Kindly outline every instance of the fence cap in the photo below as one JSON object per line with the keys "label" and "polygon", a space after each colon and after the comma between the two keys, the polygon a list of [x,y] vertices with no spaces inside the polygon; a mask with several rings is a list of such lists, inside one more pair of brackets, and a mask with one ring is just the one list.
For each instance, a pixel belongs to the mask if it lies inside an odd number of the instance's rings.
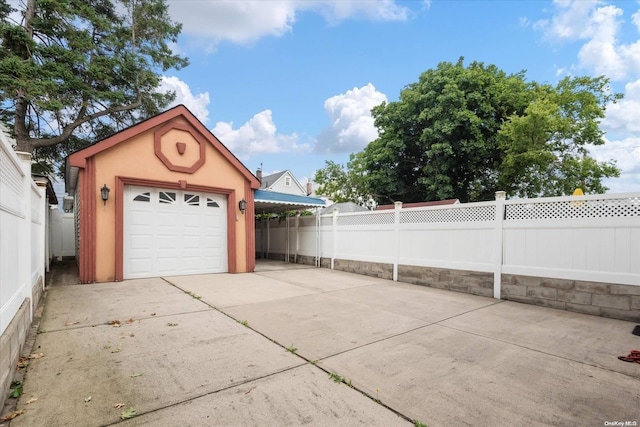
{"label": "fence cap", "polygon": [[506,192],[504,191],[496,191],[495,194],[495,198],[496,200],[501,199],[506,199]]}

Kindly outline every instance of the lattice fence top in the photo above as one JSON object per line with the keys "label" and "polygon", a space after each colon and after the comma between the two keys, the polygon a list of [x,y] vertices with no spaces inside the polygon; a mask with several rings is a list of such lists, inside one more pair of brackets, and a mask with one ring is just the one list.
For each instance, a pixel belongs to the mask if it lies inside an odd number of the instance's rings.
{"label": "lattice fence top", "polygon": [[394,211],[391,212],[366,212],[341,216],[338,217],[338,226],[348,226],[371,225],[375,225],[394,224]]}
{"label": "lattice fence top", "polygon": [[640,197],[627,197],[625,198],[601,199],[566,201],[558,201],[535,203],[525,203],[507,204],[505,219],[510,220],[535,220],[560,219],[605,218],[640,217]]}
{"label": "lattice fence top", "polygon": [[480,205],[482,206],[459,207],[443,209],[437,209],[429,208],[416,210],[414,209],[400,212],[400,223],[404,224],[417,223],[447,223],[495,221],[495,205]]}

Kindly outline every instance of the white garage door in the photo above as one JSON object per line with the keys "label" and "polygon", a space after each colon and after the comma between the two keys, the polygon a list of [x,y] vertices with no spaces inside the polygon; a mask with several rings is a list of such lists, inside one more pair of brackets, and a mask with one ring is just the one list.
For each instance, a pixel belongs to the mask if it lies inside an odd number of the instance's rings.
{"label": "white garage door", "polygon": [[131,186],[125,186],[124,221],[124,245],[123,274],[125,279],[164,276],[226,272],[228,268],[227,261],[227,219],[226,196],[185,190],[162,189]]}

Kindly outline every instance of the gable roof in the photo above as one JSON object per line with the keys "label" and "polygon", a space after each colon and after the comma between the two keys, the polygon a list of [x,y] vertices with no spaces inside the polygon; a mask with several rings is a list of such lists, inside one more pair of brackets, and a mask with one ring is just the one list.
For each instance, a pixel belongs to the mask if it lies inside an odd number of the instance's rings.
{"label": "gable roof", "polygon": [[[131,126],[76,152],[69,155],[66,160],[66,181],[75,181],[78,168],[85,168],[87,159],[97,154],[134,137],[177,118],[182,118],[209,143],[249,181],[252,189],[258,189],[260,184],[256,176],[209,130],[183,105],[181,104]],[[75,189],[75,183],[71,189]],[[69,182],[64,183],[69,186]]]}
{"label": "gable roof", "polygon": [[348,213],[370,211],[365,207],[357,204],[353,202],[339,202],[341,203],[336,203],[328,206],[322,209],[318,214],[327,214],[332,213],[336,209],[341,213]]}
{"label": "gable roof", "polygon": [[299,189],[300,189],[301,193],[306,194],[306,190],[295,177],[289,169],[283,171],[268,175],[263,177],[260,185],[260,189],[269,189],[271,188],[286,175],[290,176]]}

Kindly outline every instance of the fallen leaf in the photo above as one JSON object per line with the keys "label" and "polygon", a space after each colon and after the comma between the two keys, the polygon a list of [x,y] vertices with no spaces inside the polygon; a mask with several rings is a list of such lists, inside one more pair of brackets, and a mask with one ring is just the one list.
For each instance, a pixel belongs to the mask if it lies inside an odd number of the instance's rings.
{"label": "fallen leaf", "polygon": [[168,324],[167,322],[167,326],[178,326],[178,325],[177,323],[173,323],[169,322]]}
{"label": "fallen leaf", "polygon": [[123,403],[115,403],[114,405],[113,403],[113,408],[114,408],[118,409],[123,407],[126,405]]}
{"label": "fallen leaf", "polygon": [[18,370],[25,368],[29,365],[28,359],[26,358],[19,358],[16,368]]}
{"label": "fallen leaf", "polygon": [[127,410],[122,412],[121,415],[121,419],[125,420],[128,419],[132,418],[136,415],[136,411],[134,408],[130,408]]}
{"label": "fallen leaf", "polygon": [[155,316],[157,314],[155,312],[150,314],[151,316]]}
{"label": "fallen leaf", "polygon": [[30,359],[38,359],[43,357],[46,355],[43,353],[39,353],[35,354],[31,354],[27,357]]}
{"label": "fallen leaf", "polygon": [[0,421],[9,421],[24,413],[24,410],[21,409],[21,410],[14,411],[4,416],[0,417]]}
{"label": "fallen leaf", "polygon": [[84,401],[85,402],[90,402],[92,400],[92,396],[89,396],[85,398]]}
{"label": "fallen leaf", "polygon": [[73,322],[69,322],[65,323],[65,326],[70,326],[75,325],[80,323],[79,321],[75,321]]}
{"label": "fallen leaf", "polygon": [[132,333],[128,336],[133,337],[135,337],[135,335],[136,334]]}
{"label": "fallen leaf", "polygon": [[143,373],[135,373],[133,374],[129,377],[134,378],[139,377],[143,375]]}
{"label": "fallen leaf", "polygon": [[119,320],[114,320],[107,322],[108,325],[112,325],[114,327],[120,327],[120,325],[121,325]]}
{"label": "fallen leaf", "polygon": [[39,399],[36,397],[34,397],[25,402],[25,404],[30,404],[35,402]]}
{"label": "fallen leaf", "polygon": [[111,353],[118,353],[122,351],[120,348],[117,348],[113,350],[112,349]]}
{"label": "fallen leaf", "polygon": [[133,323],[135,321],[131,318],[127,320],[126,323],[129,324]]}

